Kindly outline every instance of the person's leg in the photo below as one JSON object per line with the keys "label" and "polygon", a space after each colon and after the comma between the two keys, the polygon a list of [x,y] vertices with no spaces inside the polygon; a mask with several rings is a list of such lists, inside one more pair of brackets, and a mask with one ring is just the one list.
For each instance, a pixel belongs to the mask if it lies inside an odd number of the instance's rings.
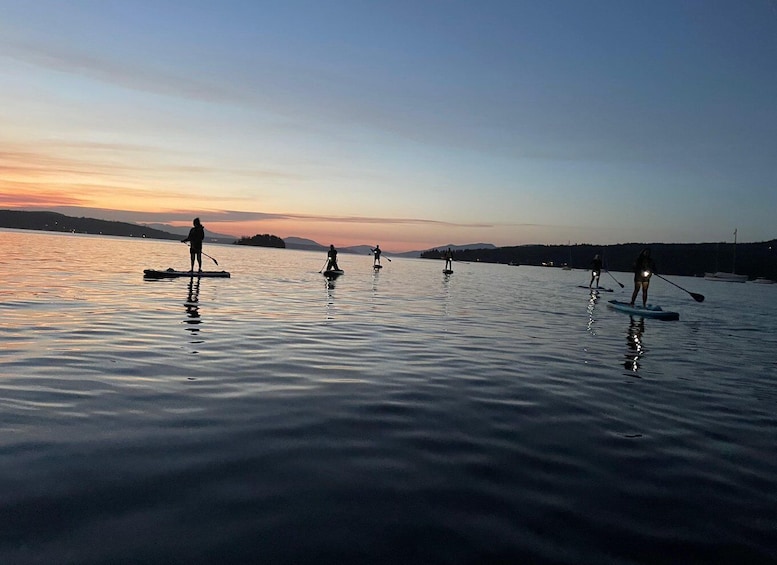
{"label": "person's leg", "polygon": [[198,267],[199,271],[202,271],[202,256],[201,252],[198,251],[197,256]]}
{"label": "person's leg", "polygon": [[648,290],[649,282],[645,280],[642,284],[642,295],[643,307],[646,306],[648,297]]}
{"label": "person's leg", "polygon": [[194,268],[195,257],[195,253],[196,252],[192,251],[190,253],[190,272],[193,272]]}
{"label": "person's leg", "polygon": [[639,281],[635,281],[634,285],[634,289],[631,297],[630,304],[632,306],[634,306],[635,301],[641,286]]}

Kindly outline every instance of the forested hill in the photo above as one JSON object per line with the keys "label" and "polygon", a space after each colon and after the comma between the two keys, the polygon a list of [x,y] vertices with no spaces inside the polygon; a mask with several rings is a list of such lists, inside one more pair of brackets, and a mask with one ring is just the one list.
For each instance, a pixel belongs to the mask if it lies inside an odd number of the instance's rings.
{"label": "forested hill", "polygon": [[80,217],[73,217],[54,212],[41,212],[6,210],[0,210],[0,227],[9,228],[64,232],[109,235],[131,237],[142,237],[158,239],[175,239],[180,240],[181,236],[137,224]]}
{"label": "forested hill", "polygon": [[[659,274],[667,274],[695,276],[702,275],[706,272],[722,271],[731,272],[735,267],[736,273],[745,274],[751,278],[762,277],[777,280],[777,240],[756,243],[738,243],[735,248],[733,243],[669,244],[657,243],[633,243],[603,246],[585,244],[548,246],[544,245],[531,245],[485,249],[458,250],[453,252],[454,260],[500,263],[518,263],[522,265],[542,265],[551,263],[555,266],[568,265],[576,269],[588,269],[595,254],[601,255],[608,270],[630,272],[635,258],[644,247],[650,247]],[[438,249],[422,253],[423,258],[439,258],[441,253]]]}
{"label": "forested hill", "polygon": [[269,234],[257,234],[251,237],[245,236],[240,238],[233,243],[240,245],[244,245],[264,247],[283,248],[287,247],[284,240],[277,236]]}
{"label": "forested hill", "polygon": [[[180,240],[188,234],[191,226],[180,227],[163,224],[137,224],[137,223],[68,216],[60,213],[48,211],[34,211],[0,210],[0,228],[9,228],[116,236]],[[205,241],[209,243],[234,243],[235,237],[212,232],[205,228]]]}

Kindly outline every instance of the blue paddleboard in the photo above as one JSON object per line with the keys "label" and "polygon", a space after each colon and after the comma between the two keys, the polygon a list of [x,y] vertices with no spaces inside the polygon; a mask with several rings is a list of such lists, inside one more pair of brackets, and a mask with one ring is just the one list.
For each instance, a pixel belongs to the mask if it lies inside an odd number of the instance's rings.
{"label": "blue paddleboard", "polygon": [[660,306],[656,306],[649,304],[645,307],[638,305],[631,306],[629,303],[616,300],[610,300],[607,306],[615,310],[632,315],[644,317],[653,318],[664,320],[679,320],[679,312],[663,310]]}

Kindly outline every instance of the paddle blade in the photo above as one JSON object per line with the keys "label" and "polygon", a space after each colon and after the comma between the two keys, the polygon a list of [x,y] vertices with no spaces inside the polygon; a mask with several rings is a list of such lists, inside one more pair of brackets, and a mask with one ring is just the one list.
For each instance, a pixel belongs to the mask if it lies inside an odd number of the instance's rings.
{"label": "paddle blade", "polygon": [[704,295],[703,295],[696,293],[690,293],[694,300],[701,303],[702,302],[703,302],[705,298]]}

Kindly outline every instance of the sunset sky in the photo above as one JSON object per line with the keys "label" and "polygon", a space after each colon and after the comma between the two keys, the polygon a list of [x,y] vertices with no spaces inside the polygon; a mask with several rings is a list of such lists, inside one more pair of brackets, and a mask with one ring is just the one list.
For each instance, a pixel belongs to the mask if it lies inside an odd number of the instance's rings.
{"label": "sunset sky", "polygon": [[777,0],[631,1],[287,0],[277,1],[123,0],[0,1],[0,208],[53,210],[79,216],[187,225],[198,215],[209,230],[237,236],[260,233],[303,237],[334,245],[376,244],[393,252],[480,241],[496,244],[732,241],[735,227],[740,241],[764,241],[777,235]]}

